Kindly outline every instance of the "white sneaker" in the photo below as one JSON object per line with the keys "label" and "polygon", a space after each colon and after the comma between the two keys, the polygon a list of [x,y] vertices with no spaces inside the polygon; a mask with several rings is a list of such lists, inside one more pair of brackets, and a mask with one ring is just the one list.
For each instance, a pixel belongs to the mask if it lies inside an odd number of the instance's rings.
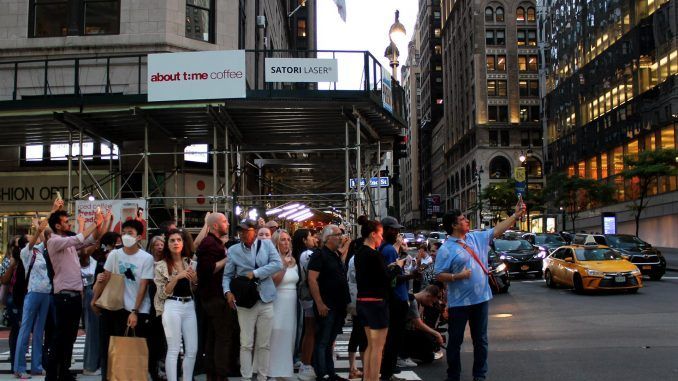
{"label": "white sneaker", "polygon": [[397,366],[403,368],[416,367],[417,365],[412,359],[408,358],[404,359],[400,358],[398,358],[397,362]]}
{"label": "white sneaker", "polygon": [[442,350],[439,351],[434,353],[434,360],[438,360],[442,358],[444,355]]}
{"label": "white sneaker", "polygon": [[316,379],[316,375],[314,370],[312,366],[310,365],[306,365],[303,364],[299,367],[299,371],[297,375],[297,378],[302,381],[312,381]]}
{"label": "white sneaker", "polygon": [[300,369],[303,364],[301,361],[297,361],[296,364],[295,362],[293,368],[297,370]]}
{"label": "white sneaker", "polygon": [[101,371],[102,370],[98,369],[94,371],[84,370],[83,369],[82,374],[86,376],[96,376],[101,375]]}

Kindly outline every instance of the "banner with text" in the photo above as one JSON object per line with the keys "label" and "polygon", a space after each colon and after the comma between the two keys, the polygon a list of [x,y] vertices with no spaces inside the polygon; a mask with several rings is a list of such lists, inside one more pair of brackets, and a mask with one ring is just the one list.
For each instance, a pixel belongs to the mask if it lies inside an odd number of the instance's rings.
{"label": "banner with text", "polygon": [[246,74],[245,51],[241,50],[231,51],[210,51],[175,53],[148,54],[148,102],[179,100],[238,98],[246,98]]}
{"label": "banner with text", "polygon": [[[138,218],[144,226],[144,231],[143,238],[146,238],[147,219],[146,202],[144,199],[126,199],[122,200],[96,200],[92,201],[84,200],[80,200],[76,201],[75,217],[83,217],[85,222],[85,226],[89,226],[93,221],[97,208],[101,208],[101,210],[104,215],[110,210],[113,215],[112,230],[119,233],[121,232],[121,224],[125,221],[132,219]],[[76,229],[78,228],[76,222]]]}
{"label": "banner with text", "polygon": [[336,59],[298,58],[267,58],[265,61],[265,78],[266,82],[338,82],[338,64]]}

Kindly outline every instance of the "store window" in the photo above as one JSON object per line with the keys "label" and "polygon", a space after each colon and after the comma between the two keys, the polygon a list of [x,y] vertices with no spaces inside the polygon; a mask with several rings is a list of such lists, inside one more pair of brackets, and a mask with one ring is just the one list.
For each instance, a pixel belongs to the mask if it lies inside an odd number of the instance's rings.
{"label": "store window", "polygon": [[79,1],[59,0],[29,0],[29,37],[54,37],[78,35],[107,35],[120,33],[120,0],[83,0]]}
{"label": "store window", "polygon": [[601,178],[607,178],[609,174],[608,171],[608,167],[607,154],[605,153],[601,153],[600,158],[600,162]]}
{"label": "store window", "polygon": [[675,136],[675,131],[673,126],[669,127],[668,127],[661,130],[661,148],[664,149],[675,149],[676,147]]}
{"label": "store window", "polygon": [[42,161],[43,159],[43,153],[44,149],[43,145],[27,145],[25,148],[25,160],[28,161]]}
{"label": "store window", "polygon": [[186,22],[185,24],[186,32],[185,36],[189,38],[209,42],[214,43],[214,0],[186,0]]}
{"label": "store window", "polygon": [[613,150],[612,158],[613,160],[613,168],[612,166],[613,172],[611,174],[616,175],[622,172],[624,168],[623,159],[623,151],[622,147],[618,147]]}

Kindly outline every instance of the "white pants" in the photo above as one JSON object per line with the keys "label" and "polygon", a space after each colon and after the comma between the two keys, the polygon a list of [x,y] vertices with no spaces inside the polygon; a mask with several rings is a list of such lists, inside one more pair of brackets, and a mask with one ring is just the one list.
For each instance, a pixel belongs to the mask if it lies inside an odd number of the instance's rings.
{"label": "white pants", "polygon": [[270,341],[273,319],[273,303],[265,303],[259,301],[251,308],[237,307],[238,319],[240,327],[240,351],[241,373],[243,380],[251,380],[253,371],[253,357],[252,352],[254,348],[255,332],[256,330],[256,347],[255,351],[258,380],[263,381],[267,381],[270,349]]}
{"label": "white pants", "polygon": [[164,310],[162,316],[162,322],[167,341],[168,348],[165,363],[166,374],[168,381],[178,381],[177,368],[177,363],[182,341],[182,335],[184,342],[184,354],[182,366],[184,381],[191,381],[193,378],[193,372],[196,359],[197,347],[197,322],[194,301],[183,302],[167,299],[164,305]]}

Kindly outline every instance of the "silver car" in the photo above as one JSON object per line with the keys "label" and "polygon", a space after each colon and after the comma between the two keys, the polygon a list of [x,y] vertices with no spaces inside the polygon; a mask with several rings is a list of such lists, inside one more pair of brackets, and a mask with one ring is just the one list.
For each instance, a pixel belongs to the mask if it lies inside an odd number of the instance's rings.
{"label": "silver car", "polygon": [[447,236],[447,232],[431,232],[426,240],[427,246],[429,250],[430,250],[433,244],[439,242],[442,244],[445,240]]}

